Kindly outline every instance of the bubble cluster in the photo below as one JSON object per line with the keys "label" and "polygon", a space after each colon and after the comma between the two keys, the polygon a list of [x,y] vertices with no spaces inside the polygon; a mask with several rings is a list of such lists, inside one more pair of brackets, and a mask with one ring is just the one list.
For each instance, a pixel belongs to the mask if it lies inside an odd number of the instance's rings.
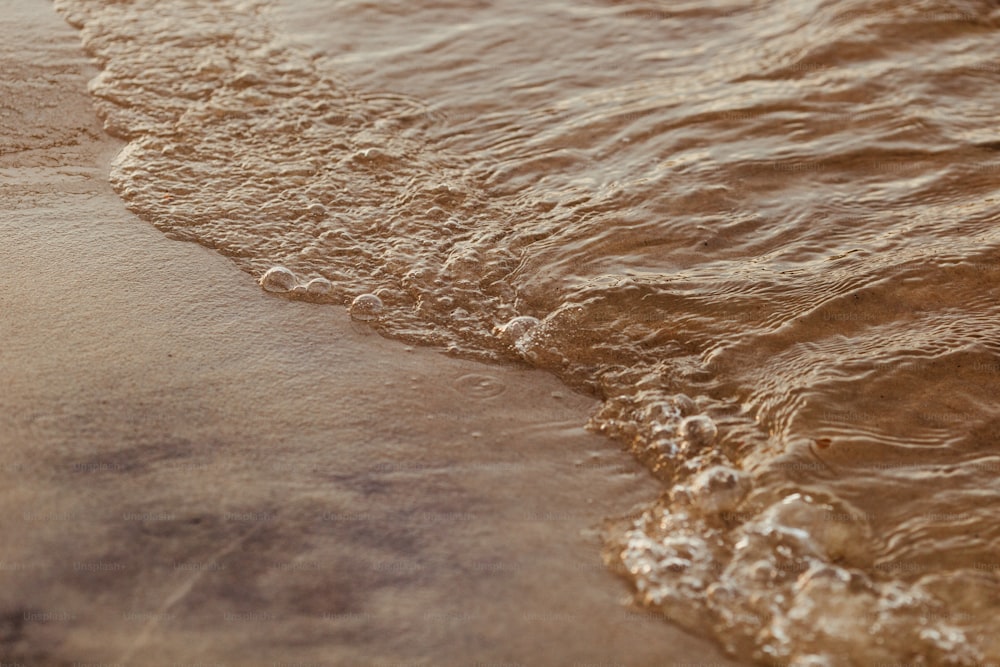
{"label": "bubble cluster", "polygon": [[502,325],[495,328],[495,332],[499,338],[509,345],[514,345],[520,338],[540,324],[540,319],[530,316],[518,316],[511,319]]}
{"label": "bubble cluster", "polygon": [[717,465],[704,470],[696,476],[690,486],[690,493],[693,501],[705,514],[718,514],[724,512],[732,512],[742,503],[751,489],[752,483],[749,475],[740,470],[726,466]]}
{"label": "bubble cluster", "polygon": [[[942,608],[926,591],[891,581],[877,581],[855,567],[866,558],[858,550],[870,538],[863,523],[822,530],[832,517],[855,515],[848,506],[796,493],[781,498],[758,513],[738,506],[747,486],[744,475],[730,469],[710,468],[693,480],[690,489],[675,491],[675,497],[691,497],[691,505],[651,507],[621,535],[614,553],[633,578],[640,600],[698,633],[710,627],[731,654],[768,664],[821,665],[890,664],[902,647],[926,658],[926,665],[976,665],[983,657],[963,630],[934,611]],[[953,590],[965,580],[950,581]]]}

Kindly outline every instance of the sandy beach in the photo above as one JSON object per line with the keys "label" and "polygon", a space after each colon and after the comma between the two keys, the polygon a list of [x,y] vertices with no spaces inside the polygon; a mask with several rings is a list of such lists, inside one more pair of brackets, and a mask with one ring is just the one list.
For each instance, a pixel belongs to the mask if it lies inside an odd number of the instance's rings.
{"label": "sandy beach", "polygon": [[600,562],[602,522],[656,496],[658,488],[645,471],[610,442],[581,428],[595,404],[540,371],[472,363],[382,338],[340,309],[270,296],[227,259],[197,245],[172,241],[128,212],[107,183],[108,164],[121,145],[103,134],[85,87],[96,71],[81,52],[78,35],[42,1],[12,0],[0,20],[0,178],[2,385],[0,389],[0,479],[4,488],[0,521],[0,659],[4,664],[237,665],[613,665],[730,664],[713,645],[628,606],[629,588]]}

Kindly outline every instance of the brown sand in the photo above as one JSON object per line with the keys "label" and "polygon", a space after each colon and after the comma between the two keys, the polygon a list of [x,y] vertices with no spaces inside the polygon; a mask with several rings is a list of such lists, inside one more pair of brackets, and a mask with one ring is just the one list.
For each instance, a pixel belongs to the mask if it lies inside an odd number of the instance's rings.
{"label": "brown sand", "polygon": [[[2,385],[0,389],[0,498],[0,659],[4,664],[69,665],[74,663],[275,665],[424,664],[612,665],[729,664],[712,645],[622,605],[628,590],[599,560],[601,520],[654,496],[658,487],[611,443],[581,430],[592,401],[569,392],[544,373],[457,360],[380,338],[341,310],[272,298],[222,257],[196,245],[173,242],[127,213],[106,182],[107,164],[119,145],[104,136],[92,113],[85,82],[94,73],[79,50],[77,35],[43,2],[12,0],[0,20],[0,178]],[[477,398],[470,375],[488,377],[499,394]]]}

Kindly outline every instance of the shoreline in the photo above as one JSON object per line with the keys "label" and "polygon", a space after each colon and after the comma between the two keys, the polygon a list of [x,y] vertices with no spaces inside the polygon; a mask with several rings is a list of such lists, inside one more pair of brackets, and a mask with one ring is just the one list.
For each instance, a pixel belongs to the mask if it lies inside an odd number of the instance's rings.
{"label": "shoreline", "polygon": [[[0,172],[3,291],[0,301],[5,386],[0,391],[0,478],[7,489],[0,518],[5,544],[0,550],[0,658],[27,665],[87,663],[164,664],[195,661],[223,664],[584,664],[663,665],[675,662],[732,665],[715,646],[624,604],[628,588],[600,563],[600,523],[654,497],[660,488],[641,466],[606,440],[582,428],[594,403],[543,372],[458,359],[382,338],[338,308],[288,300],[265,293],[229,260],[199,245],[172,241],[128,212],[107,183],[107,166],[121,144],[105,135],[92,111],[85,82],[96,73],[82,53],[76,33],[45,3],[16,0],[3,22],[4,97],[18,105],[1,109]],[[494,382],[500,393],[478,398],[460,390],[471,378]]]}

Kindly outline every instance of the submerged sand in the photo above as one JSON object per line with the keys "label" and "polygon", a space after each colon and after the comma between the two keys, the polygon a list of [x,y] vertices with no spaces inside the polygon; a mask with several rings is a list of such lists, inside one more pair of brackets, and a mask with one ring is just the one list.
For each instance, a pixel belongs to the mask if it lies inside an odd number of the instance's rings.
{"label": "submerged sand", "polygon": [[107,165],[120,145],[105,136],[91,109],[85,83],[94,73],[78,48],[78,37],[45,3],[15,0],[0,19],[0,101],[0,251],[3,384],[0,388],[0,503],[0,660],[28,665],[116,664],[426,664],[615,665],[729,664],[713,646],[626,606],[627,587],[599,562],[601,521],[654,496],[658,486],[613,444],[581,429],[594,401],[567,390],[547,374],[523,368],[486,366],[385,340],[338,309],[269,296],[229,261],[198,245],[173,242],[127,212],[106,181]]}

